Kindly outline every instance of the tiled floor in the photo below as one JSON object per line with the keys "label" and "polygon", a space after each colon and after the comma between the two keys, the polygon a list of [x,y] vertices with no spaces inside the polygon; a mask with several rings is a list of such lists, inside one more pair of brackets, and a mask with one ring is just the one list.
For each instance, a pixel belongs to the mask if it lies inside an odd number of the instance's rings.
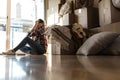
{"label": "tiled floor", "polygon": [[68,55],[41,55],[37,56],[39,55],[28,56],[30,55],[24,56],[10,56],[0,55],[0,80],[120,80],[120,56],[87,56],[89,57],[84,56]]}

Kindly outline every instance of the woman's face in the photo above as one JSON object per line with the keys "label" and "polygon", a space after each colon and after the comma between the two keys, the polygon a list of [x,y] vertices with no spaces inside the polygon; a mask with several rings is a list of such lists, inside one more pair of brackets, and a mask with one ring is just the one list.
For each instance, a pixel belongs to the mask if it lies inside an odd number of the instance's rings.
{"label": "woman's face", "polygon": [[36,22],[36,26],[39,27],[43,26],[43,23],[41,23],[37,21]]}

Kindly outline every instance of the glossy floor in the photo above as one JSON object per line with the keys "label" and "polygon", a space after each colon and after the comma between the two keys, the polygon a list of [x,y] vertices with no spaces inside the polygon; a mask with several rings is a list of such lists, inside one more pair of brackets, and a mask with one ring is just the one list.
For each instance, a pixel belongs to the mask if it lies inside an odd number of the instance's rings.
{"label": "glossy floor", "polygon": [[120,56],[87,56],[89,57],[84,56],[68,55],[39,55],[41,56],[36,55],[30,56],[31,55],[23,56],[10,56],[0,55],[0,80],[120,80]]}

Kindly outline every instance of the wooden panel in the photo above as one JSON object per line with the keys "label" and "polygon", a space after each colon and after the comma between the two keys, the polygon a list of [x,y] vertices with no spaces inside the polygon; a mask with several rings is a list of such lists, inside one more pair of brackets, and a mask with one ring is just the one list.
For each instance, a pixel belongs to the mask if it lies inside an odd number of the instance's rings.
{"label": "wooden panel", "polygon": [[61,19],[60,17],[60,25],[72,25],[75,21],[75,15],[71,13],[69,13],[65,14]]}
{"label": "wooden panel", "polygon": [[98,8],[90,7],[89,7],[87,9],[87,13],[88,17],[87,15],[88,24],[88,28],[92,28],[99,27],[99,15]]}
{"label": "wooden panel", "polygon": [[120,21],[120,11],[115,8],[112,3],[111,0],[102,0],[99,4],[99,11],[100,17],[99,15],[100,19],[100,26],[105,26],[105,25],[113,23],[118,22]]}
{"label": "wooden panel", "polygon": [[104,26],[111,23],[111,15],[110,4],[110,0],[102,0],[99,4],[99,11],[100,17],[99,15],[100,19],[100,26]]}
{"label": "wooden panel", "polygon": [[113,6],[112,2],[111,4],[111,12],[112,16],[111,14],[112,23],[117,22],[119,22],[120,20],[120,8],[119,10]]}
{"label": "wooden panel", "polygon": [[92,28],[100,26],[99,25],[99,18],[98,9],[93,7],[88,7],[90,8],[83,8],[75,10],[76,19],[76,23],[77,22],[83,26],[85,28]]}

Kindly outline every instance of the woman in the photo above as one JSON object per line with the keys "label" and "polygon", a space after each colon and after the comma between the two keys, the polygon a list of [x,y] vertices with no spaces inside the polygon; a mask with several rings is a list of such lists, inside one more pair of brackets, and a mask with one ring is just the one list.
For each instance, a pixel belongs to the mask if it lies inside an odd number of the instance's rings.
{"label": "woman", "polygon": [[26,48],[29,48],[31,54],[33,54],[31,52],[33,52],[39,55],[41,55],[45,53],[47,48],[47,43],[44,32],[45,32],[45,30],[44,21],[42,19],[38,19],[35,24],[33,28],[25,38],[13,49],[6,51],[8,52],[3,52],[3,54],[8,55],[14,55],[16,51],[20,49],[21,50],[22,50],[26,47],[26,43],[27,44],[30,46]]}

